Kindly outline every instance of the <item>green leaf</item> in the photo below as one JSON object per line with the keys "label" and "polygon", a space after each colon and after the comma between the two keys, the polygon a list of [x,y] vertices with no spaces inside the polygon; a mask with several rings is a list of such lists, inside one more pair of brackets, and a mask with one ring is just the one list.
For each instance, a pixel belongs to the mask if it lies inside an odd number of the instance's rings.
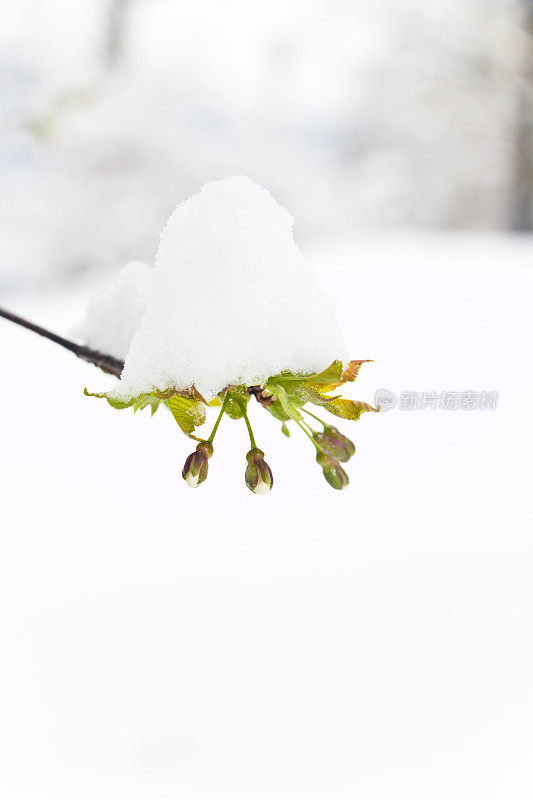
{"label": "green leaf", "polygon": [[337,359],[324,370],[319,373],[312,373],[298,374],[286,371],[270,378],[268,382],[282,384],[290,392],[290,385],[294,382],[299,383],[304,382],[323,387],[330,391],[348,381],[354,381],[362,364],[369,360],[351,360],[343,371],[343,362]]}
{"label": "green leaf", "polygon": [[293,373],[289,371],[286,371],[270,377],[267,382],[268,384],[273,383],[277,384],[284,383],[287,381],[296,381],[300,380],[305,379],[306,375],[298,374]]}
{"label": "green leaf", "polygon": [[242,408],[236,400],[230,399],[226,405],[225,412],[229,417],[235,420],[239,419],[243,417],[243,413]]}
{"label": "green leaf", "polygon": [[174,418],[183,432],[189,436],[193,433],[196,427],[201,425],[205,422],[206,416],[206,411],[205,406],[201,401],[188,397],[177,395],[163,400],[170,410]]}
{"label": "green leaf", "polygon": [[324,385],[336,383],[342,381],[343,365],[342,361],[336,359],[329,367],[320,373],[308,376],[307,380],[316,384],[324,384]]}
{"label": "green leaf", "polygon": [[[274,397],[278,401],[285,416],[285,420],[291,418],[298,421],[303,420],[302,416],[298,410],[298,405],[303,405],[299,401],[297,397],[290,397],[284,387],[279,384],[269,382],[266,388]],[[268,409],[273,413],[272,409],[276,406],[276,402]]]}
{"label": "green leaf", "polygon": [[290,416],[285,413],[281,404],[279,400],[276,399],[273,403],[265,407],[275,418],[283,422],[284,422],[290,419]]}
{"label": "green leaf", "polygon": [[300,403],[312,402],[316,405],[324,405],[341,396],[337,395],[333,397],[323,394],[319,387],[315,386],[304,381],[302,381],[292,387],[292,391]]}
{"label": "green leaf", "polygon": [[112,392],[106,393],[90,393],[85,387],[83,395],[101,398],[105,398],[109,404],[109,405],[118,410],[120,410],[131,407],[145,395],[140,395],[137,397],[131,398],[127,400],[121,400],[114,397]]}
{"label": "green leaf", "polygon": [[282,432],[285,436],[290,437],[290,432],[286,424],[284,422],[281,427]]}
{"label": "green leaf", "polygon": [[327,410],[334,415],[349,420],[358,420],[363,412],[370,411],[375,412],[379,411],[367,403],[339,398],[335,398],[323,406]]}
{"label": "green leaf", "polygon": [[235,420],[239,419],[243,417],[243,407],[245,411],[251,396],[247,393],[246,386],[242,385],[242,386],[231,387],[226,393],[225,395],[228,399],[225,409],[225,413],[231,418]]}
{"label": "green leaf", "polygon": [[338,360],[334,362],[323,372],[315,376],[310,376],[307,378],[308,382],[319,386],[322,391],[332,391],[347,382],[353,382],[356,378],[362,365],[371,360],[365,359],[363,360],[351,360],[343,371],[343,363]]}
{"label": "green leaf", "polygon": [[143,393],[127,400],[117,399],[113,392],[103,393],[91,393],[84,389],[84,395],[105,398],[113,408],[120,410],[131,407],[136,411],[151,405],[152,415],[162,401],[166,404],[182,431],[190,436],[196,427],[203,424],[206,418],[205,404],[195,396],[184,395],[175,393],[170,395],[170,390],[163,392],[155,391],[148,393]]}
{"label": "green leaf", "polygon": [[141,397],[133,406],[134,413],[145,408],[149,405],[151,408],[151,417],[156,412],[160,404],[161,400],[156,396],[152,394],[148,394]]}

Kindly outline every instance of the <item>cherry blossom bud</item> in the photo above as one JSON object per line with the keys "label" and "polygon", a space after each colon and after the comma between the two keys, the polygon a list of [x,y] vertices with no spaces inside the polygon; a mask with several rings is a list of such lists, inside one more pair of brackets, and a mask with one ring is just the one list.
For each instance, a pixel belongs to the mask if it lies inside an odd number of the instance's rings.
{"label": "cherry blossom bud", "polygon": [[348,453],[348,457],[345,459],[335,456],[339,461],[346,461],[355,454],[356,448],[353,442],[339,431],[336,427],[329,425],[324,425],[324,434],[329,437],[338,440],[346,449]]}
{"label": "cherry blossom bud", "polygon": [[196,451],[188,456],[182,471],[182,475],[190,488],[197,488],[199,484],[206,480],[208,471],[208,460],[211,456],[213,452],[213,447],[211,443],[207,441],[202,441],[196,446]]}
{"label": "cherry blossom bud", "polygon": [[318,451],[316,458],[317,461],[323,469],[323,474],[327,482],[334,488],[338,490],[345,489],[349,483],[349,479],[345,471],[333,457],[324,451]]}
{"label": "cherry blossom bud", "polygon": [[271,489],[273,485],[273,476],[269,466],[264,460],[264,453],[257,448],[252,448],[246,456],[248,462],[245,473],[245,482],[247,487],[256,494],[267,494]]}
{"label": "cherry blossom bud", "polygon": [[313,432],[313,437],[315,441],[320,447],[326,451],[337,460],[344,462],[348,461],[351,456],[351,454],[347,446],[340,438],[329,435],[324,432]]}

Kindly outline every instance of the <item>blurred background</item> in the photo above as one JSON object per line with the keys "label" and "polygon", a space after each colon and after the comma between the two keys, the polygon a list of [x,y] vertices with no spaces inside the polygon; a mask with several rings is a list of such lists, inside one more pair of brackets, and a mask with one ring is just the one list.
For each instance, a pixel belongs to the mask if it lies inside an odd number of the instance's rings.
{"label": "blurred background", "polygon": [[0,0],[0,286],[115,267],[131,257],[153,262],[158,232],[174,205],[210,179],[243,172],[267,187],[296,217],[296,236],[301,242],[360,231],[406,228],[529,231],[533,224],[533,191],[531,90],[533,81],[532,4],[529,0],[400,0],[273,0],[269,2],[198,0],[193,3],[168,0]]}
{"label": "blurred background", "polygon": [[191,493],[180,476],[190,445],[167,413],[117,411],[81,392],[109,390],[115,381],[51,343],[0,318],[0,794],[8,800],[415,800],[532,800],[533,506],[531,497],[533,288],[533,2],[499,0],[0,0],[0,305],[64,335],[82,317],[87,300],[130,258],[153,263],[160,230],[174,206],[209,180],[243,172],[267,188],[294,215],[296,239],[324,286],[338,298],[338,315],[352,358],[370,359],[345,395],[372,403],[376,392],[498,392],[494,410],[392,410],[339,426],[357,445],[347,492],[335,492],[325,483],[306,436],[282,437],[277,421],[249,403],[256,437],[276,477],[270,497],[254,497],[243,485],[247,430],[232,419],[221,424],[206,484]]}

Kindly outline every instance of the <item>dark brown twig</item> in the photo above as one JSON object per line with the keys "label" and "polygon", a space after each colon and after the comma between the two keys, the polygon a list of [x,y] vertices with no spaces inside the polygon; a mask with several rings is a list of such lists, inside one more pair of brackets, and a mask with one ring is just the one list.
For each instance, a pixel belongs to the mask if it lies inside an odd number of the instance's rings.
{"label": "dark brown twig", "polygon": [[[124,364],[121,360],[79,344],[58,335],[0,307],[0,317],[12,322],[58,344],[71,352],[79,358],[96,366],[106,373],[120,377]],[[250,386],[247,390],[250,395],[254,395],[259,403],[267,408],[274,403],[274,398],[264,392],[263,386]]]}
{"label": "dark brown twig", "polygon": [[123,368],[123,362],[113,357],[74,342],[51,332],[42,327],[28,321],[23,318],[8,311],[0,307],[0,317],[12,322],[36,333],[58,344],[71,352],[79,358],[96,366],[106,373],[119,377]]}

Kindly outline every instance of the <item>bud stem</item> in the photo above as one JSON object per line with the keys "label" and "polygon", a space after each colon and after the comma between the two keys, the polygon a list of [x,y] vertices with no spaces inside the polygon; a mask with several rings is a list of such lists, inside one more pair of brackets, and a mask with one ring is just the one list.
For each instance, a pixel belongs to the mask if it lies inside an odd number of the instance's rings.
{"label": "bud stem", "polygon": [[207,441],[212,443],[225,410],[229,397],[226,395],[223,402],[221,410],[218,416],[212,431]]}
{"label": "bud stem", "polygon": [[326,423],[314,414],[313,413],[308,411],[306,408],[302,408],[303,411],[315,419],[319,422],[325,427],[327,426],[327,423]]}
{"label": "bud stem", "polygon": [[302,422],[303,426],[304,425],[306,429],[311,432],[311,435],[315,432],[313,428],[306,422],[303,419]]}
{"label": "bud stem", "polygon": [[252,429],[246,411],[246,406],[241,401],[237,401],[240,407],[247,427],[248,433],[250,438],[251,448],[257,448],[257,446],[254,438]]}
{"label": "bud stem", "polygon": [[321,452],[322,448],[316,443],[314,439],[309,433],[304,426],[299,420],[295,420],[295,421],[298,425],[308,437],[310,439],[317,451],[317,452]]}

